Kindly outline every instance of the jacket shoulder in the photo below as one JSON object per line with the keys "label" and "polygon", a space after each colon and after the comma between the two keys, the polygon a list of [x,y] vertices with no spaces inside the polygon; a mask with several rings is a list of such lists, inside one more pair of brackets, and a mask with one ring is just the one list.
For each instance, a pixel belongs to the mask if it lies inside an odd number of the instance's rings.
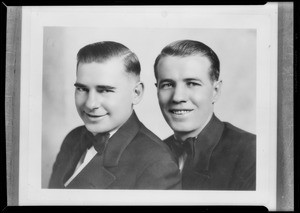
{"label": "jacket shoulder", "polygon": [[174,139],[174,135],[172,135],[163,140],[163,143],[167,145],[169,148],[170,149],[172,150],[173,148],[172,149],[174,142],[173,143]]}
{"label": "jacket shoulder", "polygon": [[83,130],[84,132],[85,126],[83,125],[81,126],[76,127],[69,132],[66,137],[67,138],[68,137],[72,137],[77,136],[81,134],[82,134]]}
{"label": "jacket shoulder", "polygon": [[61,149],[65,148],[74,147],[74,143],[75,144],[78,142],[82,135],[85,129],[85,126],[80,126],[78,127],[77,127],[72,130],[68,133],[64,139],[62,144]]}
{"label": "jacket shoulder", "polygon": [[[151,158],[154,157],[162,157],[171,156],[171,153],[167,145],[157,136],[151,131],[142,124],[140,130],[134,140],[140,144],[136,146],[140,148],[138,148],[140,153],[144,153],[145,157],[147,157],[147,156]],[[152,153],[152,157],[148,155]]]}
{"label": "jacket shoulder", "polygon": [[237,154],[243,159],[244,159],[250,163],[251,162],[255,162],[256,156],[256,135],[241,129],[229,123],[225,122],[223,123],[225,124],[221,142],[224,146],[223,148],[227,150],[231,150],[231,154]]}
{"label": "jacket shoulder", "polygon": [[140,132],[149,138],[149,139],[158,143],[161,143],[161,139],[150,130],[141,123],[141,125]]}
{"label": "jacket shoulder", "polygon": [[240,141],[244,142],[255,143],[256,139],[256,135],[246,131],[231,124],[227,122],[224,122],[224,133],[222,133],[228,137],[230,137],[236,141]]}

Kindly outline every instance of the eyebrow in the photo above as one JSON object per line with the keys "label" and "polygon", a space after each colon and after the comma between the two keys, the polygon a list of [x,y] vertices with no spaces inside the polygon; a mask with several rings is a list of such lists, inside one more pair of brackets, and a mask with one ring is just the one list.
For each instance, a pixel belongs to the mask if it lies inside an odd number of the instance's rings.
{"label": "eyebrow", "polygon": [[[200,79],[198,78],[186,78],[182,81],[186,82],[191,81],[198,81],[202,83],[204,82]],[[171,82],[176,82],[174,80],[170,79],[163,79],[158,83]]]}
{"label": "eyebrow", "polygon": [[[105,85],[97,85],[96,88],[99,89],[115,90],[116,88],[111,86]],[[88,86],[85,85],[80,83],[75,83],[74,86],[77,87],[83,88],[87,88]]]}
{"label": "eyebrow", "polygon": [[184,79],[185,82],[190,81],[198,81],[202,83],[204,82],[200,79],[198,78],[188,78]]}
{"label": "eyebrow", "polygon": [[86,85],[79,83],[75,83],[74,86],[77,87],[88,87]]}
{"label": "eyebrow", "polygon": [[174,82],[174,80],[170,79],[163,79],[159,81],[159,83],[170,82]]}

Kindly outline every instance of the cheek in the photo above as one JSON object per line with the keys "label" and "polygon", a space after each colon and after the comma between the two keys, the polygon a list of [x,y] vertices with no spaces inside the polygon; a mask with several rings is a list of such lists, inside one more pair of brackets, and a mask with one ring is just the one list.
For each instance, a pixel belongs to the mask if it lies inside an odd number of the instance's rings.
{"label": "cheek", "polygon": [[206,102],[204,97],[199,96],[195,96],[195,94],[191,99],[194,105],[196,105],[198,107],[204,107],[205,103]]}
{"label": "cheek", "polygon": [[115,94],[110,97],[106,99],[105,103],[103,103],[103,107],[107,108],[107,110],[114,110],[114,112],[118,114],[122,114],[123,111],[128,108],[131,108],[133,100],[132,100],[133,98],[131,94],[122,92],[124,93]]}
{"label": "cheek", "polygon": [[75,103],[76,107],[81,107],[84,103],[84,97],[81,95],[75,93]]}
{"label": "cheek", "polygon": [[204,108],[207,106],[207,107],[211,105],[212,99],[213,95],[211,91],[201,91],[203,92],[197,91],[199,92],[195,92],[191,95],[191,99],[193,103],[199,107]]}
{"label": "cheek", "polygon": [[158,92],[158,100],[161,106],[162,105],[167,104],[170,98],[170,94],[168,92],[164,91],[165,92]]}

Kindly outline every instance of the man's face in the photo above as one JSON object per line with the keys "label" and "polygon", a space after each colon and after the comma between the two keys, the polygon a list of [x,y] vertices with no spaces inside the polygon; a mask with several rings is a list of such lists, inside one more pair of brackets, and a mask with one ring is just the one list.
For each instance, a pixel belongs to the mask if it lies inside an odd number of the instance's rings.
{"label": "man's face", "polygon": [[110,131],[118,128],[129,118],[133,110],[132,105],[133,105],[135,81],[134,77],[124,71],[125,69],[122,60],[117,58],[114,58],[99,64],[95,62],[89,63],[81,63],[78,65],[76,82],[75,99],[77,110],[87,129],[94,134]]}
{"label": "man's face", "polygon": [[157,66],[157,88],[159,103],[160,107],[165,119],[169,125],[177,135],[183,135],[184,139],[188,136],[193,137],[198,135],[207,121],[213,110],[213,103],[218,92],[218,82],[211,82],[209,74],[210,62],[207,58],[200,55],[194,55],[196,56],[180,57],[168,56],[161,58]]}

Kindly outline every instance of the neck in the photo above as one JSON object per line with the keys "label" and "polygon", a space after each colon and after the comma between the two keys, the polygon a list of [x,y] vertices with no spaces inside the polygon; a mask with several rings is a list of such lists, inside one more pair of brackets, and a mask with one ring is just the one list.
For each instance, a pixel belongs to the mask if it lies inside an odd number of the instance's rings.
{"label": "neck", "polygon": [[208,123],[210,121],[213,114],[212,112],[208,117],[207,119],[201,127],[201,128],[191,131],[187,132],[178,132],[180,131],[174,132],[174,136],[176,140],[184,141],[188,138],[193,137],[197,137]]}

